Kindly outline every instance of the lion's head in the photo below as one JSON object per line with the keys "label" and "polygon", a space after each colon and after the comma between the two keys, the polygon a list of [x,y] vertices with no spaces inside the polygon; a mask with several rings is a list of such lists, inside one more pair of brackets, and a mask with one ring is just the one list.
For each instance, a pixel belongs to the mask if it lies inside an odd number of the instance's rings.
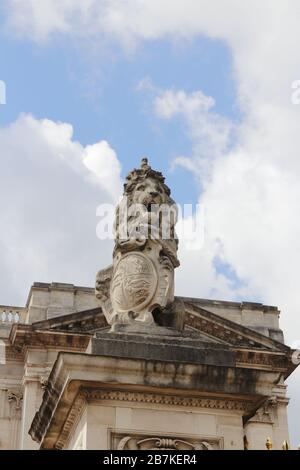
{"label": "lion's head", "polygon": [[137,182],[134,187],[129,197],[131,204],[143,204],[149,211],[151,204],[159,204],[157,205],[166,204],[172,204],[174,203],[165,189],[165,185],[153,178],[154,177],[149,176],[142,179]]}
{"label": "lion's head", "polygon": [[124,187],[124,194],[128,199],[129,204],[142,204],[148,207],[152,204],[168,204],[173,206],[174,202],[170,196],[170,190],[165,183],[165,179],[161,173],[154,170],[148,165],[148,160],[143,157],[141,164],[141,168],[133,170],[127,177]]}

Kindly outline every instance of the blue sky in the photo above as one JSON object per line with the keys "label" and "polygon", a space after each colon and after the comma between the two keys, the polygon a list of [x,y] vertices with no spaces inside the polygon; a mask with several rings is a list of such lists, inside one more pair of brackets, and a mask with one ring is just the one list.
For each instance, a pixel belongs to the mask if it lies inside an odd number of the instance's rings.
{"label": "blue sky", "polygon": [[[193,153],[193,141],[190,137],[184,116],[179,114],[170,120],[160,119],[153,110],[154,96],[167,90],[183,90],[188,95],[200,89],[205,96],[213,96],[215,103],[213,111],[237,123],[241,115],[236,99],[236,86],[232,68],[232,52],[223,40],[207,38],[203,35],[179,41],[175,38],[155,39],[137,44],[132,50],[126,50],[116,42],[106,42],[104,47],[87,40],[71,40],[67,35],[58,35],[41,42],[32,41],[31,38],[14,35],[7,27],[7,12],[3,7],[0,19],[2,24],[0,35],[1,78],[6,84],[6,105],[0,108],[0,125],[4,128],[17,121],[21,114],[32,115],[36,121],[47,119],[57,123],[64,122],[73,126],[72,140],[80,142],[83,147],[105,139],[116,153],[121,166],[121,178],[125,178],[128,171],[139,164],[140,157],[145,155],[149,157],[152,166],[163,172],[177,202],[181,204],[197,204],[201,190],[198,176],[181,166],[172,166],[177,156],[191,157]],[[219,262],[216,266],[219,273],[229,274],[227,264]],[[236,277],[231,270],[230,281],[237,283]],[[142,81],[150,82],[150,87],[140,87]],[[216,293],[213,286],[211,292]]]}
{"label": "blue sky", "polygon": [[15,121],[20,113],[31,113],[36,117],[71,123],[74,129],[74,139],[86,145],[101,139],[108,140],[117,153],[122,166],[122,177],[134,166],[138,164],[141,155],[148,155],[153,166],[164,172],[177,200],[182,203],[195,202],[199,196],[197,187],[188,171],[180,168],[170,171],[172,160],[180,154],[191,155],[191,143],[184,130],[184,125],[180,117],[173,122],[158,122],[151,114],[151,92],[137,89],[139,82],[148,77],[156,87],[162,89],[181,89],[191,92],[200,89],[207,95],[213,96],[216,102],[215,111],[234,120],[239,119],[239,110],[235,98],[235,85],[232,73],[232,63],[230,51],[223,42],[202,37],[181,43],[169,40],[158,41],[154,40],[140,46],[134,54],[123,54],[117,46],[111,46],[109,51],[90,51],[78,44],[72,43],[65,37],[42,46],[23,40],[14,39],[2,31],[0,44],[1,68],[1,79],[5,81],[7,88],[7,104],[1,108],[0,125],[6,125]]}

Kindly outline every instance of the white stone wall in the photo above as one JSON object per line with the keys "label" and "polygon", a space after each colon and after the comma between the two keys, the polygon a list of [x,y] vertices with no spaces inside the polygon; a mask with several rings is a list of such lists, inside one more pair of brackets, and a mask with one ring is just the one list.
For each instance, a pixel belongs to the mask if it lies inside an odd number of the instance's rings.
{"label": "white stone wall", "polygon": [[31,288],[27,303],[28,311],[26,322],[29,323],[45,320],[71,313],[92,309],[97,307],[98,303],[95,296],[94,289],[82,287],[77,287],[71,284],[54,283],[50,284],[36,283]]}
{"label": "white stone wall", "polygon": [[[43,382],[55,361],[58,351],[32,350],[22,360],[16,355],[4,356],[7,340],[15,315],[8,316],[7,311],[20,311],[19,320],[29,323],[48,319],[55,316],[95,308],[97,304],[93,289],[76,287],[69,284],[36,284],[31,290],[26,308],[5,307],[5,318],[0,319],[0,449],[35,449],[39,447],[27,433],[34,415],[41,403],[43,391]],[[275,392],[279,398],[271,422],[252,420],[243,430],[241,415],[228,412],[209,412],[204,410],[167,408],[135,405],[93,403],[88,405],[69,442],[69,448],[87,448],[91,449],[108,448],[110,444],[110,432],[115,429],[123,432],[156,433],[170,434],[180,429],[180,434],[192,436],[218,436],[224,438],[223,443],[225,449],[242,449],[244,433],[248,436],[249,448],[264,449],[267,436],[272,439],[275,448],[280,449],[284,440],[288,440],[288,432],[285,395],[285,390]],[[278,329],[279,312],[275,309],[252,308],[233,303],[226,304],[200,300],[199,306],[243,325],[260,329],[267,334],[273,329]]]}
{"label": "white stone wall", "polygon": [[100,403],[93,402],[86,407],[79,422],[72,432],[72,437],[67,446],[68,450],[78,448],[84,443],[84,449],[111,449],[113,433],[117,433],[124,437],[132,435],[163,437],[179,437],[188,441],[197,440],[212,441],[220,441],[220,447],[225,449],[238,450],[243,449],[243,438],[244,434],[241,412],[224,411],[218,410],[209,412],[203,409],[171,407],[147,404],[147,406],[139,404],[125,403],[110,404],[104,405]]}

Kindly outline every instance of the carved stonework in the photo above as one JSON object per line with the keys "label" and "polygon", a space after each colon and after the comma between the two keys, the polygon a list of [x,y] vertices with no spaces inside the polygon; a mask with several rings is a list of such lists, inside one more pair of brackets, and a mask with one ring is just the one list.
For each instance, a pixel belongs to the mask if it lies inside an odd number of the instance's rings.
{"label": "carved stonework", "polygon": [[155,435],[131,433],[111,432],[111,449],[122,450],[176,450],[180,451],[191,450],[216,450],[222,448],[222,440],[219,438],[204,437],[196,438],[188,436],[162,435]]}
{"label": "carved stonework", "polygon": [[175,226],[177,219],[177,208],[170,196],[170,190],[165,184],[162,174],[153,170],[148,164],[147,159],[143,159],[140,169],[133,170],[127,177],[123,198],[117,208],[115,225],[116,231],[115,246],[113,256],[113,265],[99,272],[96,279],[96,294],[108,323],[112,326],[112,330],[128,328],[144,327],[157,325],[171,327],[181,330],[183,326],[183,304],[177,305],[179,301],[174,301],[174,270],[179,264],[177,256],[178,241],[175,232]]}
{"label": "carved stonework", "polygon": [[11,406],[11,415],[12,417],[16,417],[20,416],[22,408],[23,394],[21,391],[17,390],[7,390],[7,398]]}
{"label": "carved stonework", "polygon": [[48,385],[49,381],[49,377],[51,370],[51,368],[49,367],[45,367],[41,374],[39,376],[39,380],[41,387],[42,390],[45,391]]}
{"label": "carved stonework", "polygon": [[253,422],[266,423],[272,424],[274,423],[277,404],[277,398],[275,397],[269,397],[264,403],[256,412],[256,413],[249,421],[249,422]]}
{"label": "carved stonework", "polygon": [[42,390],[45,390],[47,388],[48,382],[48,376],[49,374],[45,375],[41,375],[40,378],[40,382]]}
{"label": "carved stonework", "polygon": [[196,397],[187,397],[172,395],[167,395],[156,393],[149,393],[135,392],[116,390],[108,390],[96,389],[87,391],[86,394],[89,400],[107,400],[129,402],[161,404],[170,406],[174,405],[177,406],[214,409],[229,410],[235,410],[242,411],[246,413],[250,410],[252,406],[251,402],[247,402],[246,400],[237,400],[219,399]]}
{"label": "carved stonework", "polygon": [[[87,394],[83,390],[76,398],[71,409],[63,426],[58,440],[55,446],[56,449],[63,449],[66,444],[70,439],[72,432],[78,423],[81,417],[83,410],[86,405]],[[79,450],[79,448],[76,449]]]}
{"label": "carved stonework", "polygon": [[112,280],[111,287],[111,296],[113,309],[120,312],[137,311],[142,311],[144,307],[148,305],[156,291],[158,280],[157,272],[153,262],[148,257],[141,253],[137,252],[133,252],[122,256],[116,264],[115,269],[115,273]]}

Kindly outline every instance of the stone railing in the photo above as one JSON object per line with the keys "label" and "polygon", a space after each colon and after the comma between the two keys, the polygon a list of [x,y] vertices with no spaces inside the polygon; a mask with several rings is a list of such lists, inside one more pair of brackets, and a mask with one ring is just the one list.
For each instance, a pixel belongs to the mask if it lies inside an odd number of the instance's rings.
{"label": "stone railing", "polygon": [[21,308],[8,306],[0,306],[0,326],[3,325],[17,323],[25,323],[26,315],[26,310],[25,308]]}

